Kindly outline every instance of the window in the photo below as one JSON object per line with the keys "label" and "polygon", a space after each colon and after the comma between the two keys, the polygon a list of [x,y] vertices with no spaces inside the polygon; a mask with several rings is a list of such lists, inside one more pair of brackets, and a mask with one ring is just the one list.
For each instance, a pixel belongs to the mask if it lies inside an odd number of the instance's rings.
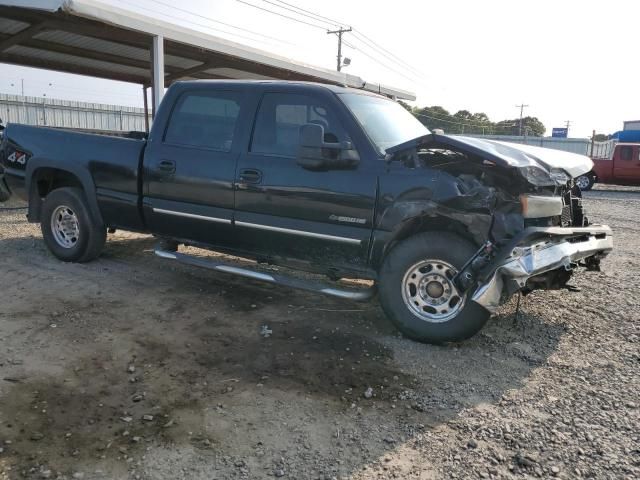
{"label": "window", "polygon": [[621,149],[620,156],[621,160],[626,161],[630,161],[632,160],[633,152],[633,147],[629,146],[622,146]]}
{"label": "window", "polygon": [[314,98],[306,95],[292,94],[266,93],[263,98],[257,116],[250,152],[291,157],[295,157],[299,143],[299,130],[303,124],[314,123],[324,127],[325,135],[325,142],[331,143],[348,140],[347,135],[344,131],[331,111]]}
{"label": "window", "polygon": [[409,112],[397,102],[387,99],[367,94],[350,93],[338,95],[356,118],[366,133],[383,155],[387,149],[418,137],[424,136],[430,133],[428,129]]}
{"label": "window", "polygon": [[183,94],[179,100],[169,121],[164,141],[167,143],[204,148],[227,152],[231,149],[236,122],[240,111],[240,94],[233,92],[192,92]]}

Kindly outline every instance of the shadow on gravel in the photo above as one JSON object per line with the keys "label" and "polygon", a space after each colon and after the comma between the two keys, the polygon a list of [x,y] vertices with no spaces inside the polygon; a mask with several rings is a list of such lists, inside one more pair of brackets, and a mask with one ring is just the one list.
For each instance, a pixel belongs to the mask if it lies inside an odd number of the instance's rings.
{"label": "shadow on gravel", "polygon": [[[66,354],[63,376],[29,376],[4,379],[0,401],[0,440],[6,440],[1,464],[24,478],[41,478],[44,469],[69,474],[88,465],[109,472],[130,470],[148,449],[166,447],[181,452],[188,448],[207,462],[229,456],[229,464],[215,462],[224,478],[246,472],[250,478],[270,478],[276,468],[285,470],[291,478],[321,478],[354,474],[381,461],[386,452],[456,416],[464,408],[497,401],[507,390],[520,388],[533,369],[542,364],[555,351],[565,326],[523,313],[517,325],[510,314],[496,316],[479,335],[465,343],[443,347],[423,345],[397,337],[375,304],[363,305],[252,283],[203,270],[183,268],[168,269],[139,252],[153,245],[150,238],[111,242],[103,259],[65,284],[64,290],[80,292],[66,303],[70,315],[64,327],[37,333],[63,345],[74,345]],[[105,274],[100,267],[120,258],[129,258],[132,268],[144,267],[147,276],[136,283],[135,294],[125,302],[113,302],[114,292],[105,287],[100,297],[82,296],[83,284]],[[43,312],[61,309],[55,284],[30,284],[34,296],[40,288],[48,291],[38,302]],[[117,271],[108,278],[121,289],[133,284],[126,272]],[[96,322],[108,325],[108,334],[81,333]],[[5,245],[30,245],[32,238],[1,241]],[[74,323],[75,312],[92,320]],[[264,325],[271,333],[262,335]]]}

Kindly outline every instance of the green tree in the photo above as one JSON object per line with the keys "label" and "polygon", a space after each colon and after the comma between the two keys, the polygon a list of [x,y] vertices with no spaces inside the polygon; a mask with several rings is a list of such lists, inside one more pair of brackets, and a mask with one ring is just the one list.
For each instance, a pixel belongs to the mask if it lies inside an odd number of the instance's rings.
{"label": "green tree", "polygon": [[[406,109],[412,113],[430,130],[441,129],[448,133],[461,134],[480,134],[513,135],[519,135],[519,119],[508,119],[493,123],[484,112],[474,113],[465,109],[460,110],[453,114],[441,106],[412,107],[404,102],[400,102]],[[523,133],[532,136],[543,136],[546,129],[540,120],[536,117],[527,116],[523,118]]]}
{"label": "green tree", "polygon": [[401,100],[398,100],[398,103],[401,105],[407,110],[412,113],[414,113],[414,107],[413,107],[407,103]]}
{"label": "green tree", "polygon": [[521,134],[519,126],[520,122],[519,118],[515,119],[505,120],[495,123],[495,134],[510,135],[516,135],[520,134],[525,135],[525,133],[530,136],[543,136],[546,130],[544,124],[536,117],[527,116],[522,119],[522,130]]}
{"label": "green tree", "polygon": [[425,126],[431,130],[438,129],[442,129],[449,132],[451,126],[455,123],[455,121],[447,110],[440,106],[433,106],[431,107],[425,107],[414,110],[414,114]]}

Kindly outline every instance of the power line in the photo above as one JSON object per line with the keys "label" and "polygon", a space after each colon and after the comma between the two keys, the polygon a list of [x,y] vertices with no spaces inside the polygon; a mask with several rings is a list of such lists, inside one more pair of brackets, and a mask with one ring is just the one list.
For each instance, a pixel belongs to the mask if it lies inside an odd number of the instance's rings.
{"label": "power line", "polygon": [[499,126],[496,124],[486,123],[488,124],[474,124],[457,121],[453,121],[439,118],[432,116],[424,114],[412,112],[415,116],[428,118],[434,120],[452,124],[471,127],[476,128],[497,129],[502,128],[511,128],[508,126]]}
{"label": "power line", "polygon": [[277,2],[294,8],[303,12],[307,13],[324,20],[333,25],[342,27],[346,25],[345,23],[337,21],[319,14],[294,5],[281,0],[276,0]]}
{"label": "power line", "polygon": [[[277,8],[283,9],[311,19],[318,21],[323,21],[323,23],[328,23],[331,27],[335,26],[336,25],[331,22],[327,22],[320,19],[315,15],[309,15],[309,14],[298,11],[293,8],[290,8],[286,6],[279,5],[276,3],[270,0],[261,0],[264,2],[272,5],[276,7]],[[284,2],[279,2],[282,3]],[[285,4],[288,5],[290,4]]]}
{"label": "power line", "polygon": [[291,44],[290,42],[286,42],[278,38],[267,35],[248,29],[224,22],[210,18],[210,17],[194,12],[190,10],[179,7],[161,0],[149,0],[151,1],[169,8],[186,13],[190,15],[204,19],[208,21],[216,23],[248,33],[265,38],[273,40],[278,42]]}
{"label": "power line", "polygon": [[349,44],[346,44],[349,46],[360,52],[363,55],[382,66],[386,69],[399,75],[412,82],[416,82],[416,78],[410,77],[379,60],[365,52],[361,49],[356,48]]}
{"label": "power line", "polygon": [[[179,18],[179,20],[196,26],[202,27],[208,30],[234,36],[240,38],[253,42],[260,41],[259,39],[248,37],[244,35],[237,33],[228,31],[198,22],[184,18]],[[176,17],[166,13],[156,10],[151,10],[156,14],[161,15],[174,21],[176,20]],[[120,0],[116,0],[117,2],[122,4],[130,8],[132,5],[129,1]],[[149,6],[135,5],[134,6],[141,9],[149,9]]]}
{"label": "power line", "polygon": [[[441,117],[447,117],[452,119],[459,120],[459,118],[452,114],[439,114],[431,113],[432,117],[433,115],[435,119],[442,119]],[[490,120],[487,120],[487,123],[486,123],[479,121],[475,124],[478,126],[485,126],[492,123]],[[471,123],[467,123],[468,126]],[[430,107],[426,107],[424,108],[428,108]],[[445,119],[442,120],[446,120],[446,118]]]}
{"label": "power line", "polygon": [[323,30],[323,32],[327,28],[316,24],[315,24],[299,19],[277,12],[259,6],[242,0],[235,0],[238,2],[252,7],[263,11],[269,13],[294,21]]}
{"label": "power line", "polygon": [[382,66],[389,71],[393,72],[413,82],[419,82],[420,80],[414,77],[411,77],[400,72],[396,69],[390,66],[376,58],[370,55],[361,49],[343,40],[343,43],[347,46],[355,50],[360,52],[361,54]]}
{"label": "power line", "polygon": [[[399,58],[391,52],[377,43],[365,34],[356,29],[353,29],[353,33],[363,44],[397,64],[402,66],[410,70],[421,77],[425,74],[418,70]],[[286,9],[313,19],[324,21],[342,27],[348,24],[344,22],[338,21],[324,16],[310,10],[304,9],[282,0],[274,0],[277,2],[286,5],[296,10],[289,8]],[[270,0],[261,0],[267,3],[274,4],[274,2]]]}
{"label": "power line", "polygon": [[[352,48],[359,51],[364,55],[382,65],[389,70],[393,72],[397,73],[413,82],[418,83],[422,82],[423,79],[414,73],[408,70],[404,66],[396,64],[398,66],[390,66],[375,59],[371,56],[365,53],[362,48],[358,48],[352,45],[348,45]],[[365,48],[372,50],[374,55],[379,55],[379,53],[371,49],[371,47],[366,44],[360,39],[356,37],[356,41],[362,42]],[[399,72],[398,67],[404,70],[406,75]],[[388,60],[394,61],[392,57]],[[386,56],[382,58],[387,58]]]}
{"label": "power line", "polygon": [[378,44],[370,38],[363,33],[356,29],[353,33],[361,42],[367,45],[374,50],[378,50],[378,53],[388,58],[398,64],[413,71],[413,73],[422,76],[425,74],[410,65],[406,62],[400,59],[394,54],[388,50]]}
{"label": "power line", "polygon": [[[287,6],[287,7],[276,5],[272,0],[261,0],[264,2],[306,17],[311,18],[317,21],[331,24],[346,25],[346,23],[333,20],[318,14],[309,10],[303,9],[292,4],[279,0],[275,0]],[[362,48],[358,49],[353,45],[343,41],[349,47],[359,51],[363,55],[374,61],[388,70],[396,73],[412,82],[421,82],[422,73],[416,74],[417,73],[408,72],[411,76],[405,74],[368,54]],[[248,2],[244,0],[236,0],[238,2],[281,17],[317,28],[326,29],[315,23],[312,23],[259,6]],[[357,38],[367,48],[373,50],[375,54],[380,55],[382,48],[378,46],[378,51],[367,42],[376,43],[361,33],[360,36],[366,39]],[[408,64],[402,62],[396,59],[396,57],[387,50],[388,54],[382,54],[387,58],[406,69]]]}
{"label": "power line", "polygon": [[[368,36],[356,29],[353,29],[353,33],[362,44],[395,63],[407,69],[411,70],[414,75],[418,75],[417,80],[424,76],[424,74],[407,63],[398,58],[396,55],[378,44]],[[341,30],[346,23],[329,18],[312,11],[298,7],[290,3],[279,0],[274,0],[291,8],[286,9],[313,19],[331,23],[335,25],[339,25]],[[274,2],[270,0],[261,0],[267,3],[274,4]],[[299,9],[299,13],[295,11]],[[355,48],[351,44],[351,48]]]}

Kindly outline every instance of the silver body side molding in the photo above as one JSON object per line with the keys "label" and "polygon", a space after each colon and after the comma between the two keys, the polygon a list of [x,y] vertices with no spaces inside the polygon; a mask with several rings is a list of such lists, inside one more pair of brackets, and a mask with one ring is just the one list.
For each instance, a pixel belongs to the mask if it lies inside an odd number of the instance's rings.
{"label": "silver body side molding", "polygon": [[195,219],[207,221],[217,223],[231,224],[233,222],[229,219],[226,219],[214,217],[193,214],[163,209],[157,208],[153,208],[153,212],[165,214],[175,216]]}
{"label": "silver body side molding", "polygon": [[234,225],[245,227],[290,234],[314,238],[334,241],[355,244],[361,244],[361,240],[347,237],[342,237],[305,231],[272,226],[260,224],[248,223],[249,222],[236,221]]}

